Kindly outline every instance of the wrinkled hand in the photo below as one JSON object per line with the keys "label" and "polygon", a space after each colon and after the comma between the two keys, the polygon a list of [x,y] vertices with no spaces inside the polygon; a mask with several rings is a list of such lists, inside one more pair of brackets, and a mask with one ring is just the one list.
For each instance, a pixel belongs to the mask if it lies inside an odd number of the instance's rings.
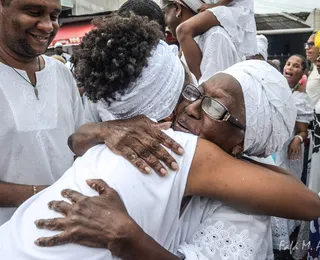
{"label": "wrinkled hand", "polygon": [[64,231],[56,236],[45,238],[40,238],[34,242],[35,244],[42,247],[50,247],[70,243],[74,243],[90,247],[107,248],[115,255],[120,256],[123,247],[129,243],[132,239],[136,239],[137,235],[141,233],[141,229],[131,218],[128,214],[124,205],[116,191],[108,186],[103,180],[87,180],[89,186],[99,192],[100,196],[90,197],[85,196],[75,191],[69,190],[62,191],[62,196],[70,200],[72,204],[62,201],[53,201],[49,203],[49,208],[64,215],[65,218],[46,219],[37,220],[35,223],[38,228],[43,229]]}
{"label": "wrinkled hand", "polygon": [[163,161],[167,166],[173,170],[178,170],[178,165],[175,160],[161,145],[161,144],[168,148],[173,150],[175,153],[180,155],[184,153],[183,148],[171,138],[160,130],[170,128],[171,122],[160,124],[155,123],[144,116],[138,116],[127,120],[118,120],[105,122],[101,124],[101,137],[108,148],[116,154],[123,156],[143,173],[150,173],[152,168],[153,170],[162,176],[167,174],[167,171],[159,160]]}
{"label": "wrinkled hand", "polygon": [[300,139],[295,137],[296,138],[293,138],[288,147],[288,156],[289,160],[293,160],[291,161],[297,160],[302,158],[301,149],[301,141]]}

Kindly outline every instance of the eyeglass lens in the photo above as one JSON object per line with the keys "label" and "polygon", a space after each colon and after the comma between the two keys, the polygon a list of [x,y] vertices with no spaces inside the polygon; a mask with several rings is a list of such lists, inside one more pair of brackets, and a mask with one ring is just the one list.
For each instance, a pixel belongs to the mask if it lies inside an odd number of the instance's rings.
{"label": "eyeglass lens", "polygon": [[205,97],[202,103],[202,108],[204,112],[214,119],[218,120],[222,120],[223,117],[227,111],[225,107],[217,101],[208,97]]}

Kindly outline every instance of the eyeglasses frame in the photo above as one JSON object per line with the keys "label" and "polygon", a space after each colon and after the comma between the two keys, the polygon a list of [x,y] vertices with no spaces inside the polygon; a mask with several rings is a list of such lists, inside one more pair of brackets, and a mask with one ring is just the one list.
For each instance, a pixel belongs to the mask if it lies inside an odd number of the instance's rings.
{"label": "eyeglasses frame", "polygon": [[[205,95],[194,85],[190,83],[188,83],[184,88],[182,92],[182,95],[184,99],[192,103],[202,98],[201,104],[201,108],[210,119],[217,121],[229,122],[231,124],[244,131],[245,131],[246,128],[247,127],[240,123],[238,119],[232,116],[226,106],[217,100],[211,97]],[[217,119],[211,116],[203,107],[203,102],[205,98],[208,98],[219,104],[225,109],[225,113],[222,115],[222,119]],[[186,88],[186,87],[190,86],[194,88],[199,94],[198,98],[192,101],[186,97],[185,98],[184,92]]]}

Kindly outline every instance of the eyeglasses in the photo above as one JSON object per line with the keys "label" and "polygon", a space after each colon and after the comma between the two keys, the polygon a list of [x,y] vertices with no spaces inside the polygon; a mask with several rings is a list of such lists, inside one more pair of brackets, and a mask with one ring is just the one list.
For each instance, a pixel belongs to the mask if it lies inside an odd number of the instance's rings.
{"label": "eyeglasses", "polygon": [[204,112],[208,115],[208,117],[214,120],[220,121],[224,121],[228,122],[241,129],[241,130],[245,130],[245,126],[239,122],[239,120],[230,115],[230,114],[227,108],[221,103],[217,100],[211,97],[205,95],[201,93],[201,92],[198,88],[191,84],[187,84],[184,89],[182,93],[183,98],[191,102],[194,102],[199,99],[202,98],[202,102],[201,107]]}
{"label": "eyeglasses", "polygon": [[305,43],[304,44],[304,48],[311,48],[315,46],[315,43],[313,42],[307,42]]}

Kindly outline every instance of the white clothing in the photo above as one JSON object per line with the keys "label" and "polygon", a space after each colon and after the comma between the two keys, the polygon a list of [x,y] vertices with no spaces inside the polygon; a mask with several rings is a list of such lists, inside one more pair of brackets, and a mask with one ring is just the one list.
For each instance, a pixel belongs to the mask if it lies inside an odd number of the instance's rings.
{"label": "white clothing", "polygon": [[256,37],[257,41],[257,45],[258,49],[256,54],[258,54],[262,55],[265,61],[269,60],[268,59],[268,42],[267,38],[263,35],[257,35]]}
{"label": "white clothing", "polygon": [[[207,9],[212,12],[225,30],[229,35],[240,57],[251,56],[257,54],[256,27],[254,16],[254,0],[234,0],[227,6],[218,6],[213,8]],[[189,7],[197,14],[199,8],[203,5],[204,2],[208,4],[215,4],[220,0],[183,0],[182,4]],[[227,47],[220,47],[217,49],[222,50]]]}
{"label": "white clothing", "polygon": [[241,86],[245,102],[246,122],[246,127],[244,145],[244,154],[249,156],[266,157],[281,149],[285,143],[290,137],[294,128],[297,115],[295,102],[293,98],[287,81],[281,73],[265,61],[257,60],[247,60],[233,66],[222,72],[231,75],[238,81]]}
{"label": "white clothing", "polygon": [[[45,67],[42,71],[36,73],[39,96],[39,100],[37,100],[32,86],[24,80],[9,66],[0,63],[0,112],[2,119],[2,123],[0,129],[0,143],[3,151],[0,160],[0,180],[6,182],[18,184],[37,185],[50,185],[60,178],[65,171],[73,164],[73,154],[67,145],[67,139],[83,122],[83,110],[80,96],[72,75],[62,63],[44,55]],[[9,220],[16,208],[0,208],[0,225]],[[23,77],[28,78],[26,72],[21,70],[17,70]]]}
{"label": "white clothing", "polygon": [[318,102],[319,106],[320,106],[320,75],[314,63],[313,65],[313,69],[310,75],[309,75],[306,87],[306,91],[311,101],[313,106],[316,106]]}
{"label": "white clothing", "polygon": [[[192,199],[181,218],[185,219],[184,214],[188,215],[188,222],[183,222],[184,227],[179,231],[179,217],[182,199],[184,195],[188,174],[193,158],[197,143],[197,137],[189,134],[167,130],[169,135],[184,147],[186,153],[182,156],[177,156],[173,152],[168,151],[177,161],[181,169],[177,172],[170,171],[166,177],[160,177],[154,173],[147,175],[142,174],[127,161],[121,157],[112,153],[109,149],[102,145],[91,148],[83,157],[77,159],[72,167],[54,184],[40,193],[23,203],[8,222],[0,227],[0,251],[1,259],[42,260],[60,259],[77,260],[98,260],[115,259],[108,250],[90,248],[72,244],[50,248],[42,248],[34,245],[34,241],[40,237],[51,236],[60,233],[37,229],[33,222],[37,219],[61,217],[61,215],[48,209],[47,205],[49,201],[62,199],[60,192],[66,188],[78,191],[88,196],[94,196],[98,194],[85,183],[86,179],[102,179],[118,192],[129,214],[145,232],[151,236],[160,244],[171,251],[177,248],[179,240],[174,237],[176,232],[180,234],[185,232],[185,236],[195,231],[200,222],[201,214],[200,210],[192,210]],[[190,233],[185,229],[190,229]]]}
{"label": "white clothing", "polygon": [[88,99],[87,95],[83,95],[84,107],[85,113],[85,120],[84,118],[85,123],[102,122],[113,120],[117,119],[109,112],[105,106],[104,102],[99,101],[95,103]]}
{"label": "white clothing", "polygon": [[[222,71],[226,69],[235,64],[241,60],[230,37],[226,31],[226,30],[221,27],[217,26],[210,29],[205,33],[195,39],[200,48],[202,52],[202,59],[200,69],[202,75],[198,82],[199,85],[208,80],[217,72]],[[187,65],[184,55],[181,60]]]}
{"label": "white clothing", "polygon": [[[227,31],[236,47],[237,51],[240,56],[249,56],[257,54],[256,26],[254,15],[254,0],[234,0],[227,6],[218,6],[207,10],[212,12],[220,23],[223,28]],[[207,3],[215,3],[219,2],[219,0],[206,0]]]}
{"label": "white clothing", "polygon": [[309,181],[308,186],[313,192],[319,193],[320,191],[320,133],[320,75],[317,70],[315,65],[314,68],[308,79],[307,84],[307,93],[310,98],[315,109],[314,113],[313,128],[313,134],[312,138],[313,142],[311,165]]}
{"label": "white clothing", "polygon": [[[272,225],[273,245],[275,250],[288,250],[290,247],[290,236],[294,231],[300,224],[300,221],[286,219],[277,217],[272,217]],[[301,150],[302,158],[294,161],[288,159],[288,147],[295,135],[294,132],[291,137],[284,145],[281,151],[276,154],[276,164],[280,167],[287,169],[291,173],[299,180],[301,180],[303,167],[304,144],[301,144]],[[295,101],[297,109],[297,122],[305,123],[309,124],[313,117],[313,110],[310,99],[307,94],[303,92],[295,91],[292,95]]]}
{"label": "white clothing", "polygon": [[110,100],[109,104],[104,101],[99,101],[95,103],[87,99],[85,107],[85,114],[86,122],[93,122],[106,121],[116,119],[124,119],[131,118],[138,115],[144,115],[149,118],[153,118],[159,121],[170,116],[177,103],[184,84],[185,76],[185,71],[182,63],[178,56],[178,50],[176,46],[170,46],[161,40],[153,51],[148,59],[148,65],[143,70],[138,79],[123,93],[116,93],[116,100]]}
{"label": "white clothing", "polygon": [[141,74],[136,81],[132,84],[122,93],[116,93],[115,100],[109,100],[110,104],[105,103],[106,108],[116,119],[127,119],[139,115],[144,115],[149,118],[153,118],[159,121],[170,116],[178,102],[185,78],[185,70],[178,55],[178,48],[175,46],[170,46],[162,40],[160,40],[156,47],[152,51],[148,60],[148,65],[144,67]]}
{"label": "white clothing", "polygon": [[67,61],[65,62],[69,62],[71,57],[72,56],[66,53],[64,53],[60,56],[62,57]]}
{"label": "white clothing", "polygon": [[[273,254],[272,238],[270,218],[266,216],[250,215],[236,210],[218,201],[202,198],[200,206],[202,214],[201,223],[196,232],[186,240],[182,241],[179,251],[188,260],[235,260],[273,260]],[[257,162],[274,165],[272,158],[265,158],[249,157]]]}
{"label": "white clothing", "polygon": [[[276,163],[279,167],[287,169],[291,173],[299,180],[301,180],[302,173],[303,169],[303,155],[301,159],[292,161],[288,157],[288,147],[295,135],[295,131],[290,138],[284,145],[281,151],[276,154]],[[310,99],[307,94],[303,92],[296,91],[291,95],[294,99],[297,109],[297,115],[296,122],[304,123],[308,124],[312,121],[313,117],[313,110]],[[301,144],[301,154],[304,155],[304,144]]]}
{"label": "white clothing", "polygon": [[248,215],[215,201],[209,200],[206,206],[201,223],[194,235],[186,242],[182,244],[179,251],[185,256],[187,260],[231,260],[235,259],[240,260],[273,260],[272,241],[270,223],[270,217],[262,216]]}

